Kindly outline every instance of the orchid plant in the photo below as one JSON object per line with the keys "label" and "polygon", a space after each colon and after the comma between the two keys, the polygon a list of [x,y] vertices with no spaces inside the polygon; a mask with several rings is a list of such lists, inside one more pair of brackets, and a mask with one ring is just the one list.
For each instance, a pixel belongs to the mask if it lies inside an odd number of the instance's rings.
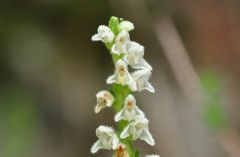
{"label": "orchid plant", "polygon": [[[104,43],[109,52],[112,57],[115,68],[114,74],[107,78],[106,83],[110,85],[110,89],[101,91],[96,94],[97,104],[95,107],[95,113],[98,113],[106,107],[112,107],[116,113],[114,119],[118,124],[118,129],[116,130],[112,127],[100,125],[96,130],[96,135],[98,139],[93,145],[91,149],[91,153],[96,153],[101,149],[114,150],[113,157],[139,157],[139,151],[133,148],[133,142],[138,139],[142,140],[150,145],[154,145],[155,142],[149,130],[149,122],[144,113],[137,105],[135,97],[132,93],[138,91],[147,90],[150,92],[154,93],[155,91],[149,80],[151,75],[152,67],[144,58],[144,47],[138,43],[130,40],[129,32],[134,29],[133,23],[114,16],[110,18],[108,26],[100,25],[97,30],[97,34],[92,36],[92,41],[100,41]],[[159,157],[159,155],[147,155],[144,157]]]}

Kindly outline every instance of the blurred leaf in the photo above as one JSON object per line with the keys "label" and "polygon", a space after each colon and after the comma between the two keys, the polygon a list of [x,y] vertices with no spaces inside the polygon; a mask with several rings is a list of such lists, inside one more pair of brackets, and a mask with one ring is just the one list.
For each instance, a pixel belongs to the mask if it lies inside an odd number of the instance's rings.
{"label": "blurred leaf", "polygon": [[201,73],[201,77],[202,85],[203,86],[206,93],[211,96],[217,95],[219,98],[219,96],[221,89],[221,83],[219,79],[219,78],[216,73],[209,71],[205,71]]}
{"label": "blurred leaf", "polygon": [[1,105],[2,109],[1,112],[2,120],[2,124],[4,127],[0,136],[4,136],[1,141],[4,146],[0,149],[4,149],[0,152],[0,156],[11,157],[28,157],[32,156],[33,147],[35,135],[37,131],[36,122],[37,124],[36,112],[35,114],[36,109],[32,97],[25,91],[14,87],[9,89],[5,89],[0,95]]}
{"label": "blurred leaf", "polygon": [[226,122],[224,113],[224,109],[221,102],[221,93],[222,85],[219,76],[217,76],[217,74],[211,71],[205,71],[203,72],[202,72],[200,76],[201,76],[202,85],[204,89],[206,97],[206,102],[204,108],[203,114],[203,118],[208,126],[212,129],[216,131],[226,126]]}
{"label": "blurred leaf", "polygon": [[204,113],[204,119],[205,119],[207,123],[210,128],[214,129],[214,130],[223,128],[226,124],[224,115],[224,111],[222,107],[218,104],[208,104],[206,107],[206,111]]}

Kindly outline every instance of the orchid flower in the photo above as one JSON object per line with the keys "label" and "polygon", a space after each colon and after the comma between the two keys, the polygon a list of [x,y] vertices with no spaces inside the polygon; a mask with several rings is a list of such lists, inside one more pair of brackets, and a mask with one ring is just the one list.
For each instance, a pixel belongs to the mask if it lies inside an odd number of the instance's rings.
{"label": "orchid flower", "polygon": [[100,91],[96,94],[97,102],[97,103],[95,107],[95,113],[99,113],[103,108],[107,107],[111,107],[114,101],[114,98],[110,92],[103,90],[104,91]]}
{"label": "orchid flower", "polygon": [[93,35],[91,39],[93,40],[91,41],[101,41],[105,43],[111,43],[113,41],[114,37],[114,35],[110,28],[106,26],[102,25],[100,25],[97,30],[98,32],[97,34]]}
{"label": "orchid flower", "polygon": [[127,44],[130,40],[130,37],[128,31],[124,29],[124,30],[121,31],[118,35],[115,40],[115,44],[113,45],[111,50],[113,54],[119,55],[121,54],[125,54],[127,50]]}
{"label": "orchid flower", "polygon": [[143,57],[144,55],[144,47],[141,45],[135,42],[130,41],[132,42],[127,43],[127,52],[125,56],[123,57],[124,61],[128,64],[134,69],[147,69],[152,70],[152,68]]}
{"label": "orchid flower", "polygon": [[117,122],[121,120],[128,120],[129,122],[135,118],[135,117],[139,115],[140,116],[144,117],[145,116],[143,112],[138,108],[136,104],[136,100],[132,94],[130,94],[126,97],[125,101],[124,106],[121,111],[117,113],[115,117],[115,121]]}
{"label": "orchid flower", "polygon": [[109,77],[108,78],[106,82],[109,84],[113,84],[114,83],[124,85],[122,86],[128,85],[128,86],[132,91],[136,91],[137,89],[136,83],[133,78],[128,71],[128,69],[126,63],[122,60],[121,59],[116,62],[115,73]]}
{"label": "orchid flower", "polygon": [[152,136],[149,131],[148,124],[149,123],[147,119],[144,117],[140,116],[136,116],[134,120],[127,125],[121,133],[120,136],[121,139],[124,139],[130,136],[132,136],[132,139],[135,140],[139,138],[139,139],[143,140],[149,144],[150,145],[154,145],[155,143],[155,142]]}
{"label": "orchid flower", "polygon": [[137,86],[137,91],[148,90],[150,92],[154,93],[155,91],[155,90],[151,84],[150,84],[149,80],[151,76],[151,71],[147,69],[141,69],[143,70],[138,70],[132,73],[132,76],[136,82]]}
{"label": "orchid flower", "polygon": [[95,153],[100,149],[115,150],[117,147],[119,143],[119,139],[115,132],[113,128],[105,126],[99,126],[96,130],[96,136],[100,139],[96,141],[93,145],[91,149],[92,154],[93,153]]}

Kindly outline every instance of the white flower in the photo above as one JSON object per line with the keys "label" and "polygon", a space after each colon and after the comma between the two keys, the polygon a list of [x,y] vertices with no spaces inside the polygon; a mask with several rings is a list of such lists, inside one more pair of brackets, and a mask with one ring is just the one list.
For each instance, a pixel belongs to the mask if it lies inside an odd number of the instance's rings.
{"label": "white flower", "polygon": [[125,104],[121,111],[120,111],[116,114],[115,119],[116,122],[122,120],[128,120],[129,122],[134,119],[137,115],[144,117],[145,116],[143,112],[138,108],[136,104],[136,100],[133,95],[129,94],[126,98],[125,100]]}
{"label": "white flower", "polygon": [[122,21],[119,25],[119,30],[125,30],[130,31],[134,29],[134,26],[132,22],[124,20],[125,21]]}
{"label": "white flower", "polygon": [[132,76],[136,82],[137,86],[137,91],[148,90],[150,92],[154,93],[155,91],[155,90],[148,80],[150,79],[151,74],[151,70],[147,69],[142,69],[144,70],[138,70],[132,73]]}
{"label": "white flower", "polygon": [[137,89],[136,83],[128,71],[127,65],[126,64],[123,60],[119,59],[116,63],[115,68],[115,73],[112,75],[108,77],[107,82],[108,84],[112,84],[115,83],[120,84],[124,86],[124,85],[128,85],[128,86],[132,91],[136,91]]}
{"label": "white flower", "polygon": [[118,35],[116,38],[115,43],[112,47],[111,51],[113,51],[111,52],[118,55],[122,54],[125,54],[126,52],[127,43],[130,41],[130,37],[128,31],[124,30],[122,30]]}
{"label": "white flower", "polygon": [[96,94],[97,102],[97,103],[95,107],[95,113],[99,113],[103,108],[107,107],[111,107],[114,101],[114,98],[110,92],[103,90],[104,91],[100,91]]}
{"label": "white flower", "polygon": [[144,157],[161,157],[158,155],[147,155]]}
{"label": "white flower", "polygon": [[154,145],[155,143],[153,138],[149,131],[148,124],[149,123],[147,119],[144,117],[140,116],[136,116],[134,120],[126,126],[122,132],[121,131],[120,138],[123,139],[124,139],[130,136],[132,136],[132,139],[135,140],[138,138],[145,141],[146,142],[151,145]]}
{"label": "white flower", "polygon": [[112,42],[114,38],[114,34],[113,33],[110,29],[110,28],[104,25],[100,25],[97,30],[98,32],[97,34],[93,35],[91,39],[93,40],[91,41],[101,41],[105,43],[110,43]]}
{"label": "white flower", "polygon": [[123,59],[124,59],[124,61],[128,64],[134,69],[147,69],[152,70],[152,68],[146,61],[143,57],[144,55],[144,47],[141,45],[135,42],[128,42],[127,45],[127,52]]}
{"label": "white flower", "polygon": [[105,126],[99,126],[96,130],[96,136],[100,139],[96,141],[93,145],[91,149],[91,153],[95,153],[100,149],[104,149],[111,150],[111,149],[115,150],[117,147],[119,143],[119,139],[115,132],[113,128]]}

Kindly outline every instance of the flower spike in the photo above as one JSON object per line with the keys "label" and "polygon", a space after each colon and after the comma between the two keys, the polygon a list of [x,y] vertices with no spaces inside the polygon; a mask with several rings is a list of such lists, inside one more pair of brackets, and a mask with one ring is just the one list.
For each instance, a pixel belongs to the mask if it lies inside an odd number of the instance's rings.
{"label": "flower spike", "polygon": [[[96,135],[98,139],[92,146],[91,151],[93,154],[97,152],[101,149],[111,150],[114,151],[113,157],[139,157],[139,151],[133,148],[133,142],[138,139],[142,140],[150,145],[154,145],[155,142],[149,130],[149,122],[144,113],[137,105],[133,92],[139,92],[143,90],[147,90],[153,93],[155,92],[154,88],[149,82],[152,72],[152,67],[144,58],[145,49],[144,46],[134,41],[131,41],[129,32],[135,28],[133,23],[124,19],[112,16],[109,21],[108,26],[100,25],[97,30],[97,34],[92,36],[92,41],[102,41],[105,45],[112,57],[115,66],[114,73],[106,79],[106,83],[110,86],[109,90],[100,91],[96,94],[97,102],[95,109],[95,113],[98,113],[106,107],[112,107],[116,113],[114,119],[118,124],[118,130],[115,130],[111,127],[101,125],[96,130]],[[147,155],[144,157],[161,157],[158,155]]]}

